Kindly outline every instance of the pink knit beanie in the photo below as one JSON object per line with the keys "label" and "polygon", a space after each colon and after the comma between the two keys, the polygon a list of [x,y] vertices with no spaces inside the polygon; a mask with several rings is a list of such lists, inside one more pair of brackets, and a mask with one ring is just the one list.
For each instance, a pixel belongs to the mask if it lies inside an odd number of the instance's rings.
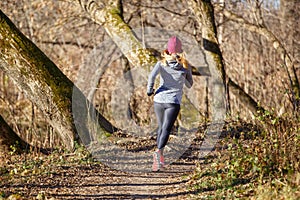
{"label": "pink knit beanie", "polygon": [[169,53],[181,53],[182,51],[182,44],[180,40],[180,39],[175,36],[172,36],[169,40],[167,45],[167,49]]}

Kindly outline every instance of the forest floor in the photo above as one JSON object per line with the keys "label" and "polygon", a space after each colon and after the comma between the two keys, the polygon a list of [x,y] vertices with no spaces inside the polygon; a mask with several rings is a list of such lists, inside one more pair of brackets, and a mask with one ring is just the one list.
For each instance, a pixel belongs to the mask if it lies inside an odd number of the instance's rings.
{"label": "forest floor", "polygon": [[[111,169],[110,167],[95,161],[89,157],[86,157],[83,152],[67,154],[54,153],[50,156],[29,154],[21,156],[12,156],[7,163],[6,169],[2,168],[0,188],[0,198],[12,196],[17,199],[99,199],[189,199],[192,195],[197,193],[197,191],[189,187],[189,177],[193,172],[199,159],[193,156],[193,150],[197,150],[190,147],[188,154],[185,154],[175,162],[169,165],[163,170],[159,172],[154,172],[134,173]],[[150,164],[149,170],[152,168]]]}
{"label": "forest floor", "polygon": [[[55,151],[47,155],[40,152],[34,152],[18,155],[13,152],[8,156],[0,167],[0,200],[7,199],[37,199],[41,200],[70,199],[178,199],[182,200],[189,199],[248,199],[255,194],[255,190],[260,187],[255,178],[250,174],[245,177],[235,178],[223,169],[230,167],[238,168],[239,165],[232,166],[228,164],[230,157],[229,145],[233,143],[232,138],[237,137],[239,133],[248,134],[256,129],[252,126],[243,124],[240,126],[235,125],[234,129],[228,127],[224,129],[220,138],[215,145],[213,150],[208,151],[206,156],[200,156],[200,146],[203,146],[203,140],[204,130],[199,130],[189,147],[180,157],[172,162],[163,170],[156,172],[151,172],[151,159],[155,144],[155,138],[148,139],[138,142],[130,142],[127,137],[123,144],[128,145],[126,149],[135,149],[139,148],[143,149],[144,156],[149,160],[149,164],[145,165],[148,169],[141,172],[129,172],[125,170],[117,170],[112,168],[112,166],[96,160],[83,146],[77,145],[75,152]],[[248,145],[250,140],[246,139],[245,141]],[[175,138],[170,138],[171,142]],[[121,134],[122,139],[125,139]]]}
{"label": "forest floor", "polygon": [[[15,155],[11,156],[6,160],[6,164],[1,168],[0,177],[0,199],[100,199],[192,199],[199,191],[195,188],[191,187],[190,180],[197,166],[202,160],[196,156],[200,140],[196,139],[186,152],[178,159],[159,172],[151,172],[151,164],[148,172],[131,173],[113,169],[108,166],[96,161],[84,150],[80,148],[72,153],[53,152],[49,155],[45,155],[40,153],[33,153],[21,155]],[[147,155],[151,160],[151,150]],[[155,139],[149,142],[155,144]]]}
{"label": "forest floor", "polygon": [[17,174],[9,178],[1,178],[1,192],[7,196],[14,194],[22,199],[33,199],[45,197],[55,199],[163,199],[189,199],[190,195],[196,192],[188,190],[188,179],[184,177],[193,171],[193,164],[181,160],[164,171],[156,173],[146,173],[142,174],[126,173],[121,171],[113,170],[103,165],[94,163],[92,164],[62,165],[52,169],[52,171],[47,174],[44,173],[35,175],[25,173]]}

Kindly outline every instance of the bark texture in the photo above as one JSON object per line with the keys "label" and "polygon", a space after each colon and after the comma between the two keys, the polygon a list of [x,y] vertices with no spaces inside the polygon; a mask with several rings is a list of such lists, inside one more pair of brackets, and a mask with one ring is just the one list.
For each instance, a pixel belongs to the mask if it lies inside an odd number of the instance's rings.
{"label": "bark texture", "polygon": [[[102,126],[99,128],[104,131],[108,131],[112,132],[113,128],[109,122],[100,114],[95,110],[93,106],[84,96],[81,92],[42,51],[23,34],[18,29],[2,11],[0,11],[0,69],[4,70],[5,72],[26,95],[45,115],[51,126],[59,133],[66,148],[71,149],[73,148],[76,133],[84,136],[90,134],[87,127],[90,122],[88,119],[88,114],[91,113],[96,116],[94,124],[99,122]],[[74,114],[77,120],[74,124]],[[85,140],[87,143],[91,140]]]}
{"label": "bark texture", "polygon": [[25,36],[18,29],[2,11],[0,13],[0,44],[1,48],[0,61],[0,67],[16,84],[21,90],[25,92],[27,97],[38,106],[47,117],[50,123],[60,134],[67,148],[71,149],[73,145],[75,129],[72,123],[71,107],[72,83],[56,66],[42,51]]}
{"label": "bark texture", "polygon": [[[202,25],[202,29],[203,45],[206,51],[207,59],[210,59],[210,70],[215,70],[226,86],[227,84],[227,91],[235,95],[239,98],[241,103],[254,115],[260,110],[265,110],[257,105],[259,104],[239,86],[235,83],[228,77],[228,81],[226,84],[226,76],[221,52],[219,48],[217,37],[217,31],[216,27],[214,23],[214,8],[210,1],[202,0],[190,0],[189,5],[190,9],[194,12],[197,22]],[[218,6],[218,9],[222,10],[225,17],[228,17],[228,11]],[[269,37],[273,37],[273,35],[268,32],[268,38]],[[257,26],[251,26],[251,30]],[[212,68],[216,65],[216,69]],[[267,32],[265,29],[264,32]],[[229,106],[226,107],[229,109]]]}
{"label": "bark texture", "polygon": [[72,122],[71,111],[70,107],[72,90],[72,83],[55,65],[42,51],[25,36],[18,29],[2,11],[0,13],[0,44],[1,48],[0,61],[0,67],[16,84],[21,90],[25,92],[27,97],[37,105],[47,117],[50,123],[60,134],[67,148],[71,149],[73,146],[74,135],[75,131]]}
{"label": "bark texture", "polygon": [[222,55],[220,50],[218,41],[217,36],[217,31],[215,23],[214,14],[214,10],[211,2],[206,0],[191,0],[187,2],[189,3],[189,7],[194,14],[197,21],[201,26],[203,42],[204,51],[211,75],[210,84],[212,95],[212,101],[210,104],[212,113],[214,120],[222,120],[224,112],[225,106],[226,97],[225,92],[225,77],[226,77],[224,68]]}
{"label": "bark texture", "polygon": [[155,64],[156,59],[150,51],[142,47],[141,42],[137,39],[129,26],[124,21],[122,17],[122,13],[121,2],[118,0],[110,0],[105,3],[101,1],[87,0],[78,0],[80,5],[89,15],[91,19],[103,27],[111,38],[120,49],[121,51],[134,66],[142,66],[147,70]]}

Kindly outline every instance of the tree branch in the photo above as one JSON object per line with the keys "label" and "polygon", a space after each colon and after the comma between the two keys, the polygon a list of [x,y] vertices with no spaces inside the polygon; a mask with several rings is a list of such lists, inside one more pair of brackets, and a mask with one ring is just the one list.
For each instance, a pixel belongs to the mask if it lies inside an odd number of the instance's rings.
{"label": "tree branch", "polygon": [[[88,137],[92,134],[88,132],[90,124],[96,127],[95,134],[101,133],[112,132],[116,130],[93,106],[85,97],[83,94],[60,70],[42,51],[23,34],[15,26],[4,13],[0,9],[0,67],[16,84],[26,95],[43,113],[52,127],[59,133],[65,145],[69,150],[73,149],[76,133],[83,137],[86,145],[94,138]],[[101,127],[98,126],[100,123]]]}
{"label": "tree branch", "polygon": [[[300,87],[299,82],[293,61],[291,57],[287,52],[285,48],[278,38],[262,24],[260,25],[259,26],[251,23],[245,19],[225,9],[223,11],[224,16],[231,20],[231,21],[236,23],[240,25],[244,28],[250,31],[264,36],[268,41],[272,43],[275,50],[280,53],[281,57],[283,61],[283,65],[289,78],[291,90],[293,98],[294,107],[295,111],[300,104]],[[217,5],[215,5],[216,9],[222,9]]]}
{"label": "tree branch", "polygon": [[121,51],[134,66],[138,66],[145,67],[147,71],[148,69],[154,65],[157,59],[148,50],[143,48],[141,44],[135,36],[131,29],[124,21],[121,15],[120,2],[117,0],[109,0],[107,4],[101,6],[92,0],[78,0],[81,7],[90,15],[91,19],[100,25],[105,29],[107,33],[119,48]]}

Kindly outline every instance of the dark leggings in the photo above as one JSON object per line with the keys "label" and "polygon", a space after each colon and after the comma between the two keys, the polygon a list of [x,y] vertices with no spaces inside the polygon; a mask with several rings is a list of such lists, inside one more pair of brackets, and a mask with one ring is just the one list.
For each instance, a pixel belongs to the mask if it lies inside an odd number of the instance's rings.
{"label": "dark leggings", "polygon": [[177,117],[180,109],[180,105],[178,104],[164,103],[158,103],[154,102],[154,109],[157,119],[158,124],[157,139],[157,145],[158,149],[160,149],[164,148],[168,141],[170,133]]}

